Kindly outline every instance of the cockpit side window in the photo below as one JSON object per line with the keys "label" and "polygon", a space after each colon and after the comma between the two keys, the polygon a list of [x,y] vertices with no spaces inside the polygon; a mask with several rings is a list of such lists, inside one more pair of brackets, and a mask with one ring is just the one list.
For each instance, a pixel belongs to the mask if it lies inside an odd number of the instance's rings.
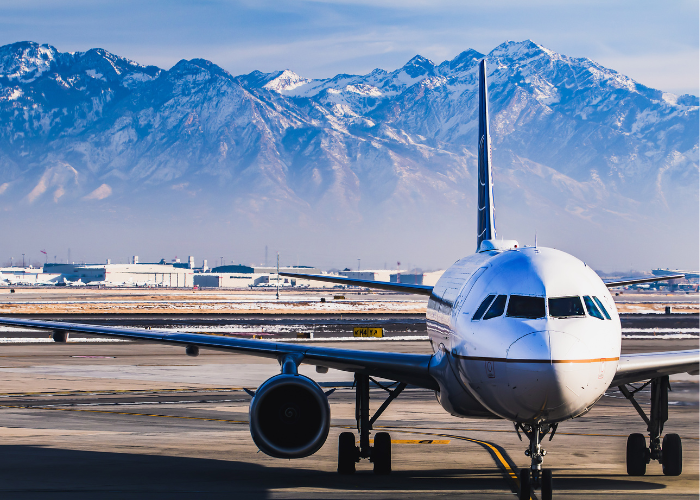
{"label": "cockpit side window", "polygon": [[551,317],[562,318],[580,316],[585,316],[585,312],[580,297],[576,296],[569,297],[549,298],[548,300],[549,310],[549,314]]}
{"label": "cockpit side window", "polygon": [[590,296],[584,296],[584,302],[589,315],[593,317],[597,318],[601,320],[605,320],[602,314],[593,301]]}
{"label": "cockpit side window", "polygon": [[471,321],[475,321],[480,320],[486,310],[496,296],[497,295],[488,295],[483,301],[473,316]]}
{"label": "cockpit side window", "polygon": [[607,320],[610,320],[611,318],[605,307],[603,306],[602,302],[598,297],[594,296],[593,297],[593,298],[598,307],[602,313],[603,313]]}
{"label": "cockpit side window", "polygon": [[543,318],[545,315],[545,302],[544,297],[525,296],[517,295],[511,295],[506,315],[512,317],[532,319]]}
{"label": "cockpit side window", "polygon": [[487,312],[482,319],[487,320],[496,317],[501,316],[504,312],[507,299],[507,295],[498,295]]}

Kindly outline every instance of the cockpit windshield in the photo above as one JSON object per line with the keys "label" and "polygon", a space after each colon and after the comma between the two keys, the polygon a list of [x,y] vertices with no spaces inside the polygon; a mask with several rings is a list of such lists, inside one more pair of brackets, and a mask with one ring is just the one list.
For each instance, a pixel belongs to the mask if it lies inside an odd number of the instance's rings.
{"label": "cockpit windshield", "polygon": [[517,295],[511,295],[508,305],[506,316],[531,319],[543,318],[545,315],[545,302],[544,297],[525,296]]}
{"label": "cockpit windshield", "polygon": [[549,312],[549,316],[557,318],[563,318],[579,316],[585,316],[585,312],[580,297],[576,296],[569,297],[549,298],[548,300]]}
{"label": "cockpit windshield", "polygon": [[487,320],[492,318],[501,316],[504,312],[507,299],[507,295],[498,295],[487,312],[482,319]]}
{"label": "cockpit windshield", "polygon": [[593,298],[595,302],[598,306],[602,313],[603,313],[607,320],[610,320],[611,318],[609,314],[599,298],[595,296],[593,296]]}
{"label": "cockpit windshield", "polygon": [[495,297],[495,295],[488,295],[483,301],[473,316],[471,321],[476,321],[480,319],[491,303]]}
{"label": "cockpit windshield", "polygon": [[[545,318],[545,301],[544,297],[516,295],[511,295],[509,301],[507,295],[499,295],[489,294],[481,303],[472,317],[472,321],[485,320],[501,316],[505,312],[508,317],[532,319]],[[567,297],[552,297],[547,300],[549,317],[560,318],[585,317],[587,311],[590,316],[600,319],[611,319],[610,315],[599,298],[594,296],[583,296],[583,303],[580,296],[571,296]]]}
{"label": "cockpit windshield", "polygon": [[603,320],[605,319],[593,300],[590,296],[584,296],[583,298],[588,312],[590,316]]}

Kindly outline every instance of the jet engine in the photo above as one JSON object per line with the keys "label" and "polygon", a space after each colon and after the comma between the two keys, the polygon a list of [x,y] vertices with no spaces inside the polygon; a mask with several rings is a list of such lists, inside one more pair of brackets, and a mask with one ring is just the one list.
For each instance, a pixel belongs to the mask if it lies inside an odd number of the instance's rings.
{"label": "jet engine", "polygon": [[311,455],[323,446],[328,436],[330,421],[330,408],[327,397],[319,385],[308,377],[283,373],[269,379],[258,388],[251,402],[250,409],[250,429],[253,440],[260,450],[270,456],[278,458],[303,458]]}

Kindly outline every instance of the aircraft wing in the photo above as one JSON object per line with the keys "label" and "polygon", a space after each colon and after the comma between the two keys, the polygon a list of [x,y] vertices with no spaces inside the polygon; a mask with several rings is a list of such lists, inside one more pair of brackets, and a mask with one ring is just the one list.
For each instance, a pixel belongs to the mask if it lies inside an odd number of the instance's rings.
{"label": "aircraft wing", "polygon": [[605,282],[605,285],[609,288],[625,286],[636,284],[646,283],[676,279],[681,279],[685,278],[685,274],[678,274],[674,275],[658,276],[646,278],[633,279],[608,282]]}
{"label": "aircraft wing", "polygon": [[610,386],[617,386],[625,384],[678,373],[687,373],[697,375],[700,369],[700,350],[691,350],[648,353],[641,353],[621,355],[615,376]]}
{"label": "aircraft wing", "polygon": [[431,295],[433,288],[432,286],[395,283],[381,281],[363,280],[356,279],[338,276],[302,274],[298,273],[280,272],[279,275],[283,276],[342,284],[352,286],[367,287],[407,293],[426,295]]}
{"label": "aircraft wing", "polygon": [[0,325],[24,327],[61,333],[77,333],[164,343],[185,347],[192,346],[278,359],[287,354],[303,356],[302,363],[321,366],[393,380],[433,390],[438,390],[438,385],[428,372],[431,355],[380,352],[342,349],[310,346],[306,344],[297,344],[259,340],[254,340],[198,334],[164,332],[155,330],[119,328],[61,322],[20,319],[0,317]]}

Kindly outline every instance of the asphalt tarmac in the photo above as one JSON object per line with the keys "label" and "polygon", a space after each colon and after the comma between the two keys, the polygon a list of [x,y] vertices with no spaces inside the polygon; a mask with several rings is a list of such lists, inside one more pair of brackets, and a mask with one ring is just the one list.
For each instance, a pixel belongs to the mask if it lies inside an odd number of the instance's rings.
{"label": "asphalt tarmac", "polygon": [[[309,366],[302,371],[327,387],[338,388],[331,396],[332,431],[324,447],[312,457],[292,461],[275,459],[258,452],[251,439],[247,425],[249,397],[241,388],[253,389],[280,370],[274,361],[203,350],[199,358],[186,357],[181,348],[145,343],[80,344],[17,344],[4,344],[0,353],[0,492],[1,498],[150,498],[161,499],[224,498],[419,498],[448,496],[462,498],[515,498],[517,468],[530,464],[511,423],[494,420],[467,420],[450,416],[438,405],[431,391],[407,388],[378,421],[375,430],[388,430],[393,437],[393,472],[389,477],[373,475],[370,462],[361,462],[354,477],[336,474],[337,434],[355,426],[352,375],[334,371],[319,375]],[[548,452],[544,465],[554,470],[555,498],[698,498],[698,377],[680,376],[672,385],[670,415],[665,431],[679,433],[683,439],[684,471],[680,477],[665,477],[658,462],[650,464],[646,477],[627,477],[624,460],[626,436],[631,432],[644,432],[645,425],[629,403],[613,389],[584,417],[561,424],[553,441],[544,444]],[[698,340],[650,338],[624,340],[624,352],[635,352],[697,348]],[[342,347],[428,353],[428,342],[356,342]],[[376,410],[385,396],[381,388],[371,391],[371,407]],[[648,410],[648,393],[642,392],[641,402]]]}

